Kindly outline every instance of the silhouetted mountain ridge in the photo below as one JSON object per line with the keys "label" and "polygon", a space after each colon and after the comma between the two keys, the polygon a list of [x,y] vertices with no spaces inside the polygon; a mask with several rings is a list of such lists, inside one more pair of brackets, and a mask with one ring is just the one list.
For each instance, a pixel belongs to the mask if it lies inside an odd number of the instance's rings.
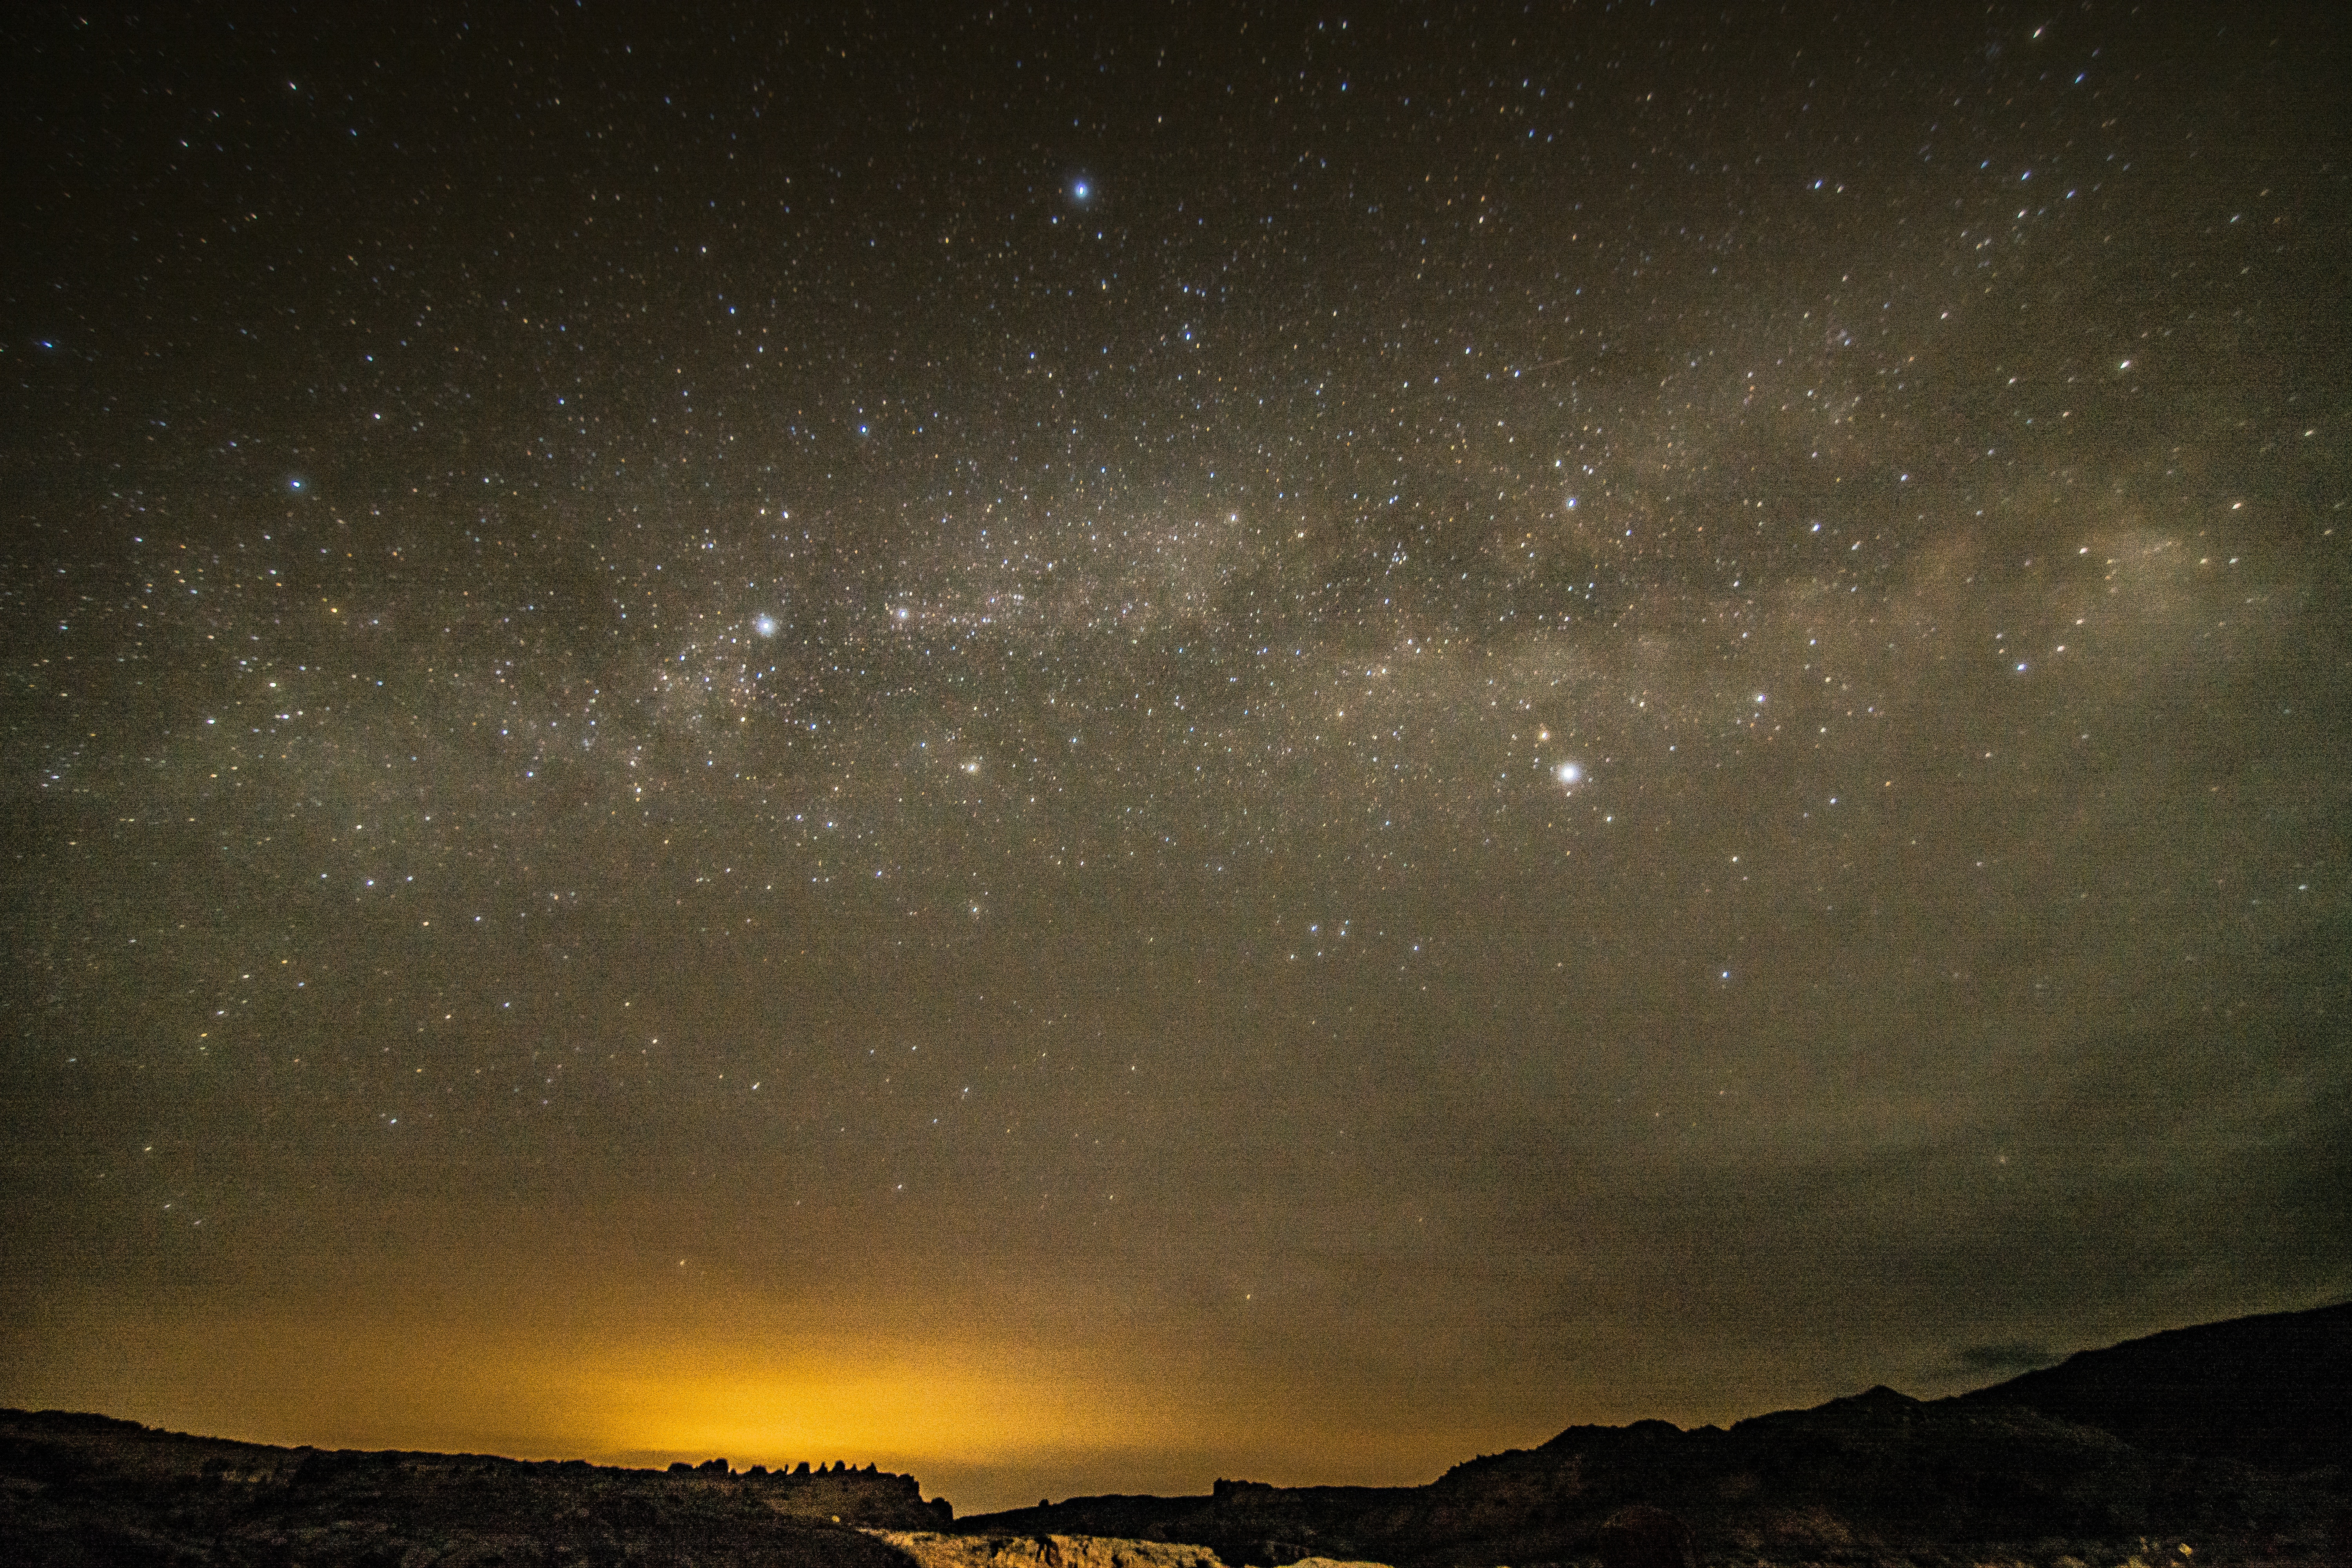
{"label": "silhouetted mountain ridge", "polygon": [[913,1477],[838,1468],[736,1474],[724,1459],[658,1471],[596,1467],[579,1460],[529,1462],[491,1456],[289,1448],[163,1432],[107,1416],[77,1413],[0,1411],[0,1563],[184,1563],[292,1564],[514,1563],[772,1564],[777,1568],[913,1568],[904,1552],[867,1535],[859,1526],[922,1530],[944,1522],[950,1510],[924,1502]]}
{"label": "silhouetted mountain ridge", "polygon": [[722,1460],[656,1471],[471,1456],[283,1448],[161,1432],[100,1415],[0,1412],[0,1561],[49,1563],[672,1563],[786,1564],[790,1568],[1213,1568],[1195,1547],[1228,1564],[1289,1564],[1310,1557],[1431,1568],[1601,1563],[1609,1568],[1688,1568],[1698,1562],[1969,1564],[1991,1561],[2095,1568],[2158,1556],[2180,1565],[2352,1562],[2352,1304],[2176,1331],[2090,1352],[1964,1395],[1922,1402],[1881,1385],[1814,1406],[1686,1431],[1663,1421],[1570,1427],[1538,1447],[1475,1458],[1422,1487],[1301,1487],[1220,1479],[1206,1497],[1094,1497],[956,1521],[943,1500],[924,1501],[914,1478],[841,1468],[737,1474]]}
{"label": "silhouetted mountain ridge", "polygon": [[[1602,1556],[1611,1520],[1638,1505],[1668,1510],[1690,1526],[1700,1560],[1979,1560],[1989,1548],[2046,1560],[2139,1552],[2158,1537],[2191,1547],[2197,1560],[2332,1561],[2352,1510],[2346,1465],[2352,1388],[2345,1378],[2352,1306],[2210,1324],[2095,1352],[1969,1394],[1927,1403],[1882,1385],[1815,1406],[1686,1431],[1662,1421],[1570,1427],[1538,1447],[1468,1459],[1423,1488],[1289,1488],[1221,1480],[1207,1498],[1097,1498],[961,1521],[958,1531],[1115,1536],[1207,1544],[1227,1563],[1277,1563],[1309,1555],[1433,1568],[1561,1563]],[[2131,1379],[2144,1368],[2153,1384],[2143,1391]]]}
{"label": "silhouetted mountain ridge", "polygon": [[2168,1331],[2100,1350],[2080,1352],[2060,1363],[1958,1397],[1963,1403],[2020,1406],[2107,1432],[2147,1451],[2237,1459],[2263,1468],[2291,1470],[2345,1461],[2347,1404],[2352,1404],[2352,1302],[2304,1311],[2269,1314]]}

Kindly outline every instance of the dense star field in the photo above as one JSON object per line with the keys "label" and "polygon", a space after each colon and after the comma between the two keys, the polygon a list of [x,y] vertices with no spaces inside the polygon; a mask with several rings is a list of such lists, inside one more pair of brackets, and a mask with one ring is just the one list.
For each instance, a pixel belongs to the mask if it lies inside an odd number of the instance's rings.
{"label": "dense star field", "polygon": [[2351,1285],[2350,786],[2352,56],[2329,8],[1746,8],[890,10],[877,17],[595,5],[446,8],[362,25],[318,8],[34,9],[6,21],[1,571],[7,973],[0,1397],[265,1441],[632,1459],[877,1460],[973,1509],[1082,1490],[1204,1490],[1212,1476],[1400,1483],[1580,1420],[1719,1420],[1886,1383],[1937,1394],[2153,1328],[2339,1299]]}

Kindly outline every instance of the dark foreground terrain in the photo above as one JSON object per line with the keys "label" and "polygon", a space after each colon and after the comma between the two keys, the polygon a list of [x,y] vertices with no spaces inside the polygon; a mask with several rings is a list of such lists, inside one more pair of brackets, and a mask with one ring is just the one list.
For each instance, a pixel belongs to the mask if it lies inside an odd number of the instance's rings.
{"label": "dark foreground terrain", "polygon": [[[1419,1488],[1288,1488],[1222,1480],[1209,1497],[1102,1497],[954,1521],[945,1502],[924,1503],[914,1478],[844,1469],[734,1473],[721,1461],[659,1472],[464,1456],[284,1449],[169,1434],[97,1415],[0,1412],[0,1563],[298,1564],[755,1563],[800,1568],[1144,1568],[1155,1554],[1120,1541],[1202,1545],[1230,1564],[1285,1564],[1313,1557],[1430,1568],[1790,1563],[1961,1564],[2032,1562],[2053,1568],[2352,1562],[2352,1305],[2203,1326],[2132,1342],[1957,1398],[1921,1403],[1882,1387],[1811,1409],[1685,1432],[1662,1422],[1570,1428],[1539,1447],[1476,1458]],[[926,1532],[886,1543],[863,1530]]]}
{"label": "dark foreground terrain", "polygon": [[1664,1422],[1570,1428],[1539,1447],[1472,1459],[1421,1489],[1278,1488],[1226,1480],[1208,1498],[1097,1497],[960,1521],[958,1531],[1122,1536],[1204,1543],[1228,1563],[1284,1563],[1304,1556],[1372,1560],[1403,1568],[1466,1568],[1643,1557],[1645,1546],[1609,1521],[1634,1506],[1672,1513],[1700,1563],[2352,1563],[2352,1304],[2186,1329],[2071,1357],[2062,1364],[1956,1398],[1921,1403],[1883,1387],[1820,1406],[1684,1432]]}
{"label": "dark foreground terrain", "polygon": [[579,1461],[531,1463],[485,1456],[289,1449],[170,1434],[98,1415],[0,1411],[0,1564],[397,1564],[404,1568],[500,1564],[759,1564],[784,1568],[915,1568],[908,1557],[858,1527],[936,1530],[950,1517],[947,1504],[925,1504],[913,1477],[841,1469],[805,1473],[731,1472],[724,1460],[665,1472],[596,1467]]}

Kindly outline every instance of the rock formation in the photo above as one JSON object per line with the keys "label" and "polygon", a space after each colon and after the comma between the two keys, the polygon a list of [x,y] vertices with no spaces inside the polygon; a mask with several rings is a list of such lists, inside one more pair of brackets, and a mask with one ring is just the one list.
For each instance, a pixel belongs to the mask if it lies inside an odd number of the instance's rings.
{"label": "rock formation", "polygon": [[287,1449],[163,1433],[102,1416],[0,1411],[0,1563],[776,1563],[787,1568],[1695,1568],[1697,1563],[1894,1563],[1944,1568],[1994,1562],[2070,1568],[2352,1563],[2352,1306],[2179,1331],[2093,1353],[1960,1397],[1924,1403],[1883,1387],[1807,1409],[1685,1432],[1662,1421],[1570,1428],[1538,1447],[1472,1459],[1422,1488],[1286,1487],[1221,1479],[1206,1497],[1091,1497],[958,1521],[944,1500],[924,1501],[914,1479],[839,1462],[738,1475],[720,1458],[653,1472],[470,1456]]}
{"label": "rock formation", "polygon": [[971,1535],[877,1531],[868,1532],[906,1552],[922,1568],[1223,1568],[1215,1553],[1205,1547],[1181,1543],[1065,1535]]}
{"label": "rock formation", "polygon": [[1965,1405],[2018,1406],[2108,1432],[2143,1450],[2225,1459],[2285,1472],[2347,1461],[2347,1407],[2352,1405],[2352,1303],[2309,1311],[2272,1314],[2177,1330],[2068,1357],[2062,1363],[1959,1397]]}
{"label": "rock formation", "polygon": [[782,1568],[912,1568],[905,1555],[855,1526],[937,1527],[951,1515],[944,1503],[926,1503],[913,1477],[876,1474],[732,1476],[724,1458],[658,1471],[611,1468],[576,1461],[532,1463],[480,1456],[290,1449],[169,1434],[103,1416],[0,1411],[0,1563],[299,1563],[307,1564],[488,1563],[776,1564]]}
{"label": "rock formation", "polygon": [[[1495,1564],[1869,1561],[2121,1563],[2127,1560],[2332,1562],[2337,1521],[2352,1521],[2352,1306],[2190,1329],[2074,1357],[2063,1364],[1960,1397],[1925,1403],[1882,1387],[1814,1407],[1686,1432],[1661,1421],[1570,1428],[1539,1447],[1473,1459],[1418,1488],[1281,1487],[1220,1479],[1206,1498],[1084,1498],[956,1522],[958,1531],[1087,1534],[1202,1543],[1230,1563],[1282,1564],[1314,1556],[1377,1561],[1404,1568],[1489,1568]],[[1688,1531],[1686,1545],[1654,1514]]]}

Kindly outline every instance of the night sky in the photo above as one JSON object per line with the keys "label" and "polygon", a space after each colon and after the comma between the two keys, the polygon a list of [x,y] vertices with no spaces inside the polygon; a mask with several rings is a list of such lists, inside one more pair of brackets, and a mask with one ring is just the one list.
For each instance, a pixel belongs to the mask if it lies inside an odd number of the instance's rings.
{"label": "night sky", "polygon": [[1404,1483],[1581,1421],[1720,1421],[1886,1384],[1930,1395],[2156,1328],[2342,1299],[2352,1273],[2352,50],[2331,6],[1336,8],[637,6],[11,8],[0,106],[0,629],[5,1048],[0,1083],[0,1398],[263,1441],[659,1462],[880,1462],[971,1511],[1084,1491],[1204,1491],[1213,1478]]}

